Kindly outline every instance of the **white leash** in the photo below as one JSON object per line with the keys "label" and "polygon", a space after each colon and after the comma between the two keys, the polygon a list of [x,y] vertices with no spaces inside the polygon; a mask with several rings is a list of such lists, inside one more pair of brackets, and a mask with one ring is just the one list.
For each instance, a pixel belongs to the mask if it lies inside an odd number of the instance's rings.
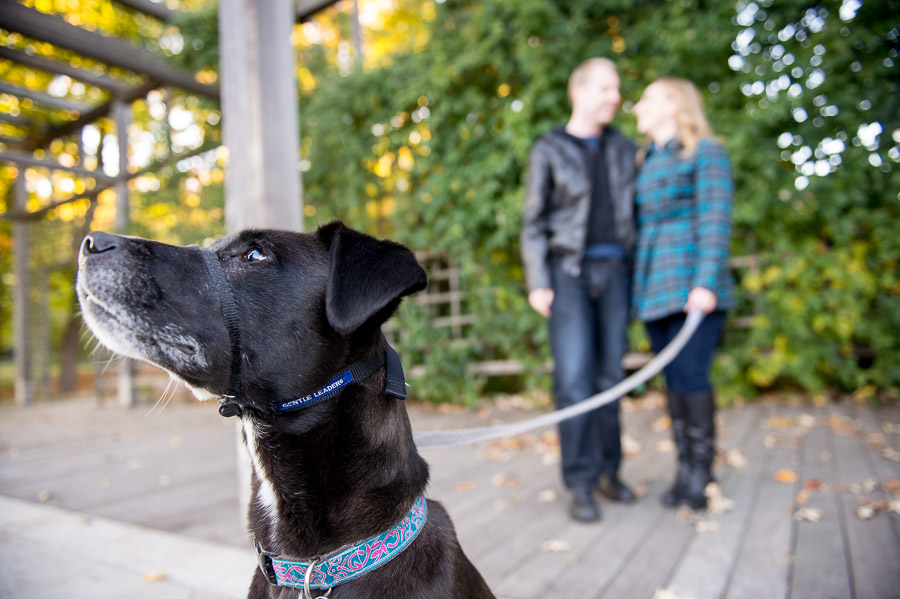
{"label": "white leash", "polygon": [[674,359],[683,348],[700,324],[704,316],[702,310],[694,309],[688,315],[682,328],[669,344],[641,369],[609,389],[569,407],[523,421],[503,425],[449,430],[426,431],[414,435],[414,440],[418,449],[422,449],[453,446],[518,435],[539,428],[556,424],[565,420],[588,412],[618,399],[657,374]]}

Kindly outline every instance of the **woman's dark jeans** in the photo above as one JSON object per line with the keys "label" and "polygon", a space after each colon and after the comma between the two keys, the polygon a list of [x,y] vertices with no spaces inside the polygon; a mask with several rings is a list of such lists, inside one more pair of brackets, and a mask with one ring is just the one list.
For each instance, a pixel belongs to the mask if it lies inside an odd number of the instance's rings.
{"label": "woman's dark jeans", "polygon": [[[670,391],[682,394],[693,394],[699,392],[712,390],[708,375],[714,354],[720,342],[726,316],[725,311],[714,311],[705,317],[692,337],[672,362],[663,369],[667,387]],[[654,352],[659,352],[673,339],[685,322],[686,314],[680,313],[644,323]]]}
{"label": "woman's dark jeans", "polygon": [[[628,302],[630,272],[625,261],[611,260],[585,260],[579,277],[571,277],[551,262],[551,273],[554,296],[549,323],[551,348],[555,362],[554,377],[555,402],[559,409],[573,405],[613,386],[622,380],[624,374],[621,364],[627,346]],[[585,414],[559,424],[559,430],[562,458],[562,478],[567,487],[596,485],[601,474],[617,475],[622,456],[620,436],[619,404],[618,400]]]}

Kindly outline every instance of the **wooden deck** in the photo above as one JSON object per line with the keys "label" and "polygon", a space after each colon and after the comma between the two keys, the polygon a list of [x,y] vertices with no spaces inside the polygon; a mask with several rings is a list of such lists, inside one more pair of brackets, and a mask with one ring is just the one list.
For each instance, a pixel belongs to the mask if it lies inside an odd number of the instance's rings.
{"label": "wooden deck", "polygon": [[[644,496],[633,506],[603,503],[603,522],[585,526],[568,520],[558,473],[558,448],[553,431],[498,442],[424,452],[433,472],[429,495],[443,502],[453,517],[464,549],[500,598],[519,599],[558,596],[574,598],[822,598],[897,599],[900,592],[900,408],[876,409],[842,406],[803,408],[766,404],[721,411],[719,446],[723,459],[716,472],[729,508],[721,513],[689,514],[663,509],[657,498],[669,485],[675,461],[662,408],[652,397],[627,401],[623,416],[627,457],[622,476]],[[66,400],[24,408],[0,407],[0,494],[243,547],[250,551],[239,511],[234,422],[220,418],[213,407],[174,402],[157,416],[145,416],[149,405],[128,411],[83,400]],[[410,403],[410,412],[416,429],[451,428],[524,418],[527,410],[492,408],[476,412],[433,409]]]}

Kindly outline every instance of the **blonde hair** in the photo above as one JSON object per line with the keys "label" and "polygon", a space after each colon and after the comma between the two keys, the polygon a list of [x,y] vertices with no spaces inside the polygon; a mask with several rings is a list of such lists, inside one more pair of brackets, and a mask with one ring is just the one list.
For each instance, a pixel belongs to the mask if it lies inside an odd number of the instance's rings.
{"label": "blonde hair", "polygon": [[595,72],[602,69],[610,69],[614,72],[618,72],[615,62],[607,58],[599,57],[595,57],[586,60],[579,64],[571,73],[568,83],[568,90],[570,98],[574,88],[584,85]]}
{"label": "blonde hair", "polygon": [[693,154],[702,139],[714,137],[712,129],[704,112],[702,98],[698,89],[693,83],[685,79],[674,77],[663,77],[658,79],[654,83],[664,86],[676,108],[675,118],[677,126],[677,132],[676,137],[683,148],[682,156],[689,156]]}

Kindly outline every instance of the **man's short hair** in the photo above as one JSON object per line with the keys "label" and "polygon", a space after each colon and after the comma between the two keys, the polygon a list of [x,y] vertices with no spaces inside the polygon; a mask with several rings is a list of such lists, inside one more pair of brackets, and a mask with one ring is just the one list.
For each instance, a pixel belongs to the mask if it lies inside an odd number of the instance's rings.
{"label": "man's short hair", "polygon": [[570,97],[573,89],[584,84],[594,72],[603,69],[610,69],[617,73],[617,68],[615,62],[607,58],[601,57],[594,57],[584,61],[575,68],[572,72],[569,79],[568,87]]}

